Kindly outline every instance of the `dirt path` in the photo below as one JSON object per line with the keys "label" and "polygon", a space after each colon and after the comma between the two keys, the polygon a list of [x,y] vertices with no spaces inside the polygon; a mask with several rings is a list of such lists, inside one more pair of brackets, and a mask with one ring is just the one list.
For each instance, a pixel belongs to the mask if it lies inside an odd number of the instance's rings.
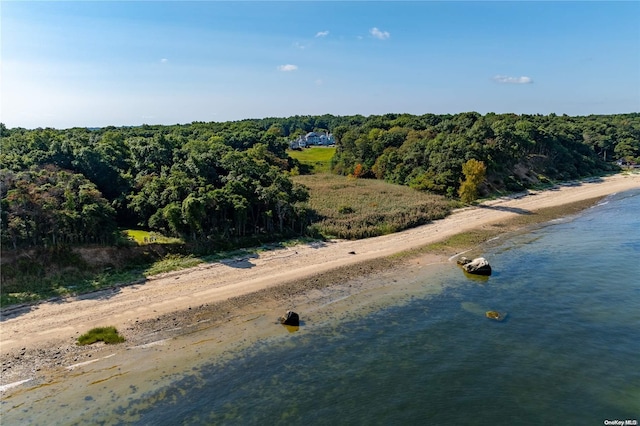
{"label": "dirt path", "polygon": [[[264,252],[254,257],[232,259],[150,278],[145,283],[99,292],[55,302],[44,303],[25,309],[4,312],[0,328],[0,355],[4,365],[17,354],[44,348],[72,346],[78,336],[93,327],[108,325],[132,329],[132,325],[160,317],[167,314],[196,308],[279,285],[287,281],[298,280],[343,266],[367,260],[379,258],[441,240],[452,235],[501,221],[526,212],[606,195],[640,187],[640,174],[615,176],[575,186],[564,186],[553,190],[534,192],[522,197],[496,199],[482,204],[483,208],[476,207],[459,210],[445,219],[403,232],[364,240],[317,243]],[[4,369],[2,383],[12,379],[8,374],[16,369]]]}

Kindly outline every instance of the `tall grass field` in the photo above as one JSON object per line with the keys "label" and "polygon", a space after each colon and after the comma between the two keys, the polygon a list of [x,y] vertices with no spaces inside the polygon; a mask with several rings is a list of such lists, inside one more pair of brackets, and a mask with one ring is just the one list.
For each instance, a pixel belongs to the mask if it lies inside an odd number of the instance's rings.
{"label": "tall grass field", "polygon": [[415,190],[408,187],[390,184],[379,180],[359,179],[327,174],[294,176],[294,181],[308,187],[310,195],[309,205],[318,215],[318,221],[313,225],[323,236],[350,239],[365,238],[387,234],[428,223],[433,220],[440,219],[448,215],[454,206],[451,201],[444,197]]}

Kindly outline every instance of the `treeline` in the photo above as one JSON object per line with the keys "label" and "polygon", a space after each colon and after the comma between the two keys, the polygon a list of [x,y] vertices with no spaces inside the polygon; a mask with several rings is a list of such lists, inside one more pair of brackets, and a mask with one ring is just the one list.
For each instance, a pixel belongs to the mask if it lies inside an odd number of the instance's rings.
{"label": "treeline", "polygon": [[287,155],[288,141],[310,131],[331,131],[337,140],[337,149],[332,165],[334,173],[374,178],[455,197],[462,179],[462,165],[471,159],[483,162],[488,169],[483,191],[520,189],[543,179],[570,179],[615,169],[610,160],[640,161],[640,113],[584,117],[466,113],[453,115],[432,115],[389,114],[378,116],[301,116],[218,123],[195,122],[188,125],[57,129],[8,129],[0,123],[1,244],[3,248],[85,243],[115,244],[119,239],[118,227],[144,227],[200,244],[220,244],[234,239],[268,235],[303,235],[313,221],[321,219],[307,206],[308,192],[303,186],[294,184],[289,177],[305,168]]}
{"label": "treeline", "polygon": [[95,129],[76,128],[64,130],[46,129],[26,130],[1,128],[1,146],[2,245],[6,248],[45,246],[66,243],[115,243],[119,239],[117,227],[144,227],[200,244],[214,245],[256,235],[287,235],[304,233],[311,220],[310,213],[303,203],[308,197],[307,189],[291,182],[289,170],[296,165],[286,154],[287,141],[274,130],[262,129],[253,122],[246,121],[229,125],[196,123],[183,126],[150,126]]}
{"label": "treeline", "polygon": [[485,194],[499,190],[517,191],[546,180],[567,180],[597,174],[617,169],[612,160],[640,161],[640,114],[577,117],[550,115],[480,114],[472,112],[453,115],[430,115],[418,116],[389,114],[370,118],[360,125],[342,125],[334,129],[334,134],[339,141],[332,165],[336,173],[370,177],[450,196],[455,196],[463,179],[462,166],[471,159],[483,162],[487,168],[487,176],[482,189]]}

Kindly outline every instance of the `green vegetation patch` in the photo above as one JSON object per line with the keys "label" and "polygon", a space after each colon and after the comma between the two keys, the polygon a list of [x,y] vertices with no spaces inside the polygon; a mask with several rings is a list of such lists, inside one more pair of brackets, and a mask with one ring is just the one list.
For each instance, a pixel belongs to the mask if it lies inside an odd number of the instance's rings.
{"label": "green vegetation patch", "polygon": [[119,334],[116,328],[112,326],[107,327],[100,327],[92,329],[88,332],[82,335],[78,339],[78,345],[87,345],[92,344],[99,341],[102,341],[107,344],[115,344],[124,342],[125,338]]}
{"label": "green vegetation patch", "polygon": [[168,254],[164,259],[157,261],[152,264],[144,271],[144,275],[149,276],[194,267],[204,262],[203,259],[190,255],[186,255]]}
{"label": "green vegetation patch", "polygon": [[396,185],[377,180],[359,179],[327,174],[315,174],[317,175],[297,176],[293,180],[308,187],[310,195],[309,207],[317,213],[318,219],[313,226],[317,232],[326,237],[353,239],[365,238],[388,234],[424,224],[444,217],[449,214],[452,208],[451,202],[445,197],[415,190],[404,186]]}
{"label": "green vegetation patch", "polygon": [[128,229],[123,231],[127,236],[138,244],[148,244],[152,243],[159,244],[183,244],[184,240],[176,238],[167,237],[157,232],[141,230]]}
{"label": "green vegetation patch", "polygon": [[314,173],[326,173],[330,172],[331,164],[331,160],[335,154],[336,148],[334,147],[312,147],[301,150],[291,150],[287,151],[290,157],[296,159],[302,163],[311,167],[312,167]]}

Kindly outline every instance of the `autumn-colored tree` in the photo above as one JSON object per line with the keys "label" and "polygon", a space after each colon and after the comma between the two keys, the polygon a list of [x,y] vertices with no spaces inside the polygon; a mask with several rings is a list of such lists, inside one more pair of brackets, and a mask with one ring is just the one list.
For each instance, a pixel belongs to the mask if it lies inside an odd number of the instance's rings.
{"label": "autumn-colored tree", "polygon": [[466,203],[469,203],[477,199],[478,193],[478,188],[484,179],[486,174],[486,166],[484,162],[473,159],[469,159],[462,167],[462,171],[466,179],[461,184],[458,192],[461,200]]}
{"label": "autumn-colored tree", "polygon": [[362,164],[358,163],[355,167],[353,173],[353,177],[355,178],[359,178],[363,176],[364,172],[364,170]]}

